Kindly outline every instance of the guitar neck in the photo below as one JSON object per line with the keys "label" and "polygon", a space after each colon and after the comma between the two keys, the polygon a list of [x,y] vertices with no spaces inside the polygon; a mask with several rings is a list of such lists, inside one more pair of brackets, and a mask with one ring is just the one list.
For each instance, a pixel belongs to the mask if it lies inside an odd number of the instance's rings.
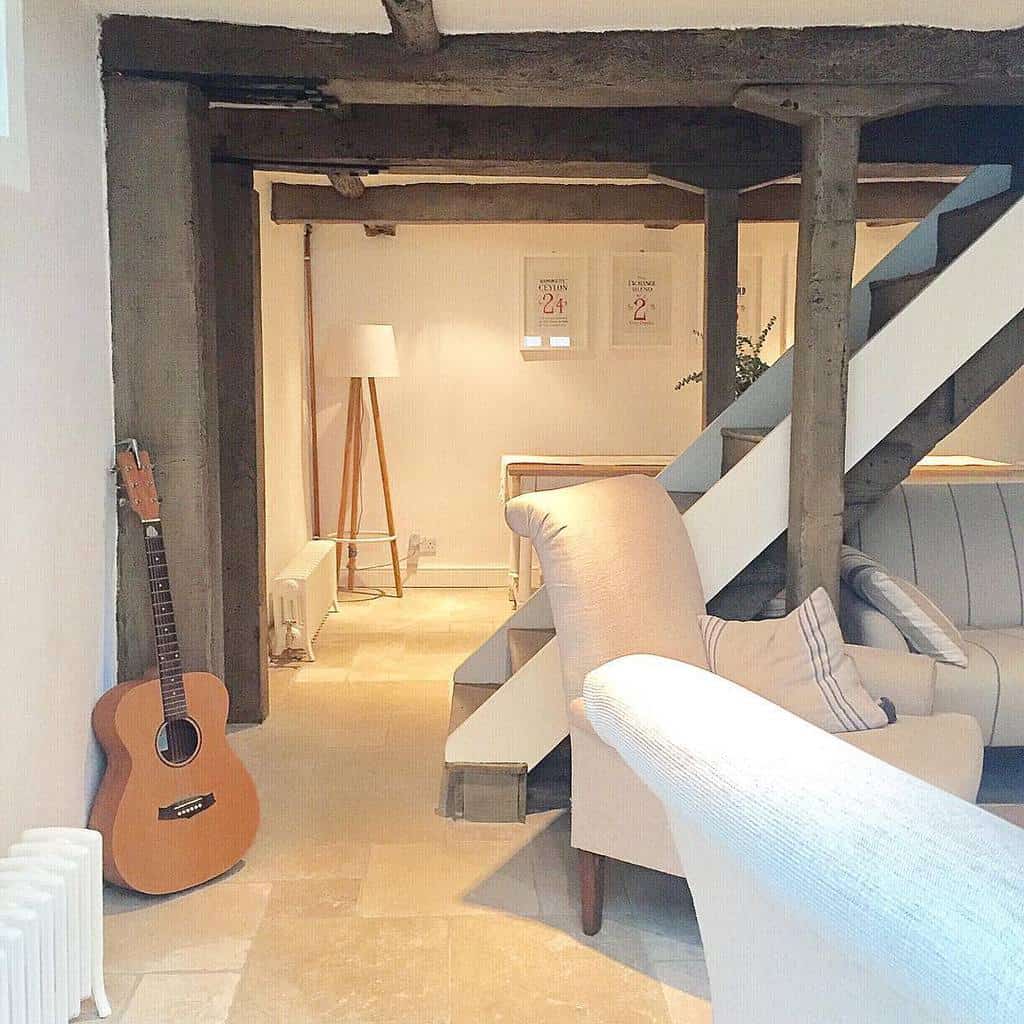
{"label": "guitar neck", "polygon": [[174,613],[166,555],[160,520],[144,521],[143,527],[159,677],[165,720],[185,718],[188,712],[182,674],[182,660]]}

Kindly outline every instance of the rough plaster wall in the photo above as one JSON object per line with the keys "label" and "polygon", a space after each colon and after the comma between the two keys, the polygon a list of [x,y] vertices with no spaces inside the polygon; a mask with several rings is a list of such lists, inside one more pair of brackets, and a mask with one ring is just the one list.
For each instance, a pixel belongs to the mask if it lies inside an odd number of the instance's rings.
{"label": "rough plaster wall", "polygon": [[0,213],[4,243],[0,251],[0,323],[5,400],[0,405],[0,491],[5,509],[0,547],[4,599],[0,627],[0,847],[9,842],[22,827],[40,823],[83,824],[99,762],[91,736],[90,713],[95,699],[113,677],[113,554],[112,399],[100,91],[95,58],[96,18],[72,0],[50,0],[25,4],[25,76],[30,163],[30,191],[15,191],[0,181]]}

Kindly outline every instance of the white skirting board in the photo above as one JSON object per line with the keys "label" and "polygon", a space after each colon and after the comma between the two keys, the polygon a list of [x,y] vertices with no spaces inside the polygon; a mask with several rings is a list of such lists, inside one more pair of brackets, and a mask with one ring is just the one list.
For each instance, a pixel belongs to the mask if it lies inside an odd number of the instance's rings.
{"label": "white skirting board", "polygon": [[[425,565],[421,562],[416,570],[403,579],[403,586],[409,588],[507,588],[509,584],[509,573],[507,565],[492,566]],[[394,589],[394,580],[391,569],[387,567],[382,569],[360,570],[357,574],[357,586],[386,590]]]}

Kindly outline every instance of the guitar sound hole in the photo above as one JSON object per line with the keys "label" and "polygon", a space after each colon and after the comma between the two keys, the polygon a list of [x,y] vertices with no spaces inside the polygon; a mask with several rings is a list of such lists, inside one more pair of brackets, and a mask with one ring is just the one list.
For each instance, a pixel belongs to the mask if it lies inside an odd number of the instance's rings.
{"label": "guitar sound hole", "polygon": [[157,734],[156,745],[158,756],[166,763],[173,766],[182,766],[194,758],[199,749],[201,737],[198,727],[192,720],[187,718],[165,721]]}

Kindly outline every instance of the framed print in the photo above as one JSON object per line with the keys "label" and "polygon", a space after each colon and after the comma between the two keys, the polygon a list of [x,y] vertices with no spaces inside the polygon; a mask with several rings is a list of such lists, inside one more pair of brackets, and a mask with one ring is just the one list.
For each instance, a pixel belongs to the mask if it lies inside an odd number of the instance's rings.
{"label": "framed print", "polygon": [[672,344],[673,269],[673,256],[669,253],[626,253],[613,256],[611,343],[613,347],[642,347],[665,346]]}
{"label": "framed print", "polygon": [[525,256],[523,262],[523,328],[520,345],[522,351],[570,351],[584,347],[587,333],[587,263],[584,257],[554,256]]}

